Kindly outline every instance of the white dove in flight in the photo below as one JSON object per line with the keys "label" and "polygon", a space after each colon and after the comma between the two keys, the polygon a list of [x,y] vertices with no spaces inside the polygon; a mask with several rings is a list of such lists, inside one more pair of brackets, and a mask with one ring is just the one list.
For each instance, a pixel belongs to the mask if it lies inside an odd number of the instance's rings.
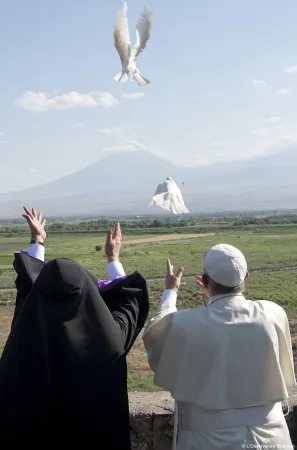
{"label": "white dove in flight", "polygon": [[171,177],[168,177],[164,183],[159,184],[149,206],[155,205],[160,207],[167,211],[171,212],[174,214],[186,214],[190,212],[185,205],[181,192],[177,185]]}
{"label": "white dove in flight", "polygon": [[145,10],[140,17],[136,26],[136,45],[131,49],[127,13],[127,3],[125,2],[118,15],[114,30],[114,44],[122,61],[122,71],[114,77],[115,80],[124,83],[128,81],[135,81],[142,87],[150,83],[150,81],[144,77],[136,67],[136,63],[140,54],[146,47],[151,34],[152,17],[149,11]]}

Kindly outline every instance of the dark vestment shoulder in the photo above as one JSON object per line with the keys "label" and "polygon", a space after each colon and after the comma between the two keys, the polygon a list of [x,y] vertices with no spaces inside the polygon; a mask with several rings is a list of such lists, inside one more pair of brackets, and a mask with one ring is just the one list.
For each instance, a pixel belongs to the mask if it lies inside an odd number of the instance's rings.
{"label": "dark vestment shoulder", "polygon": [[99,292],[96,278],[76,262],[64,259],[53,260],[47,264],[23,254],[16,254],[14,264],[17,275],[16,283],[17,293],[15,314],[11,330],[0,361],[0,448],[4,450],[30,449],[35,450],[104,450],[130,450],[128,393],[126,356],[148,317],[149,302],[145,279],[137,272],[118,281],[109,288]]}

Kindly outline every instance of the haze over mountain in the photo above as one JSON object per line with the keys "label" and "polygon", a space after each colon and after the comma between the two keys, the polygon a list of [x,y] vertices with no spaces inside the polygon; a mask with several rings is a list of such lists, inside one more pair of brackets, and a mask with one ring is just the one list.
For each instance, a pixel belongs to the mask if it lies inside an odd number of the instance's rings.
{"label": "haze over mountain", "polygon": [[172,177],[182,189],[186,205],[194,212],[210,212],[228,210],[247,210],[283,208],[297,208],[297,148],[290,148],[281,153],[239,161],[218,163],[206,166],[194,167],[177,166],[147,152],[137,152],[113,154],[82,170],[66,177],[43,185],[16,192],[0,194],[0,218],[20,216],[22,205],[34,206],[44,212],[46,216],[81,214],[139,214],[159,213],[163,211],[155,208],[147,208],[157,184],[168,176]]}

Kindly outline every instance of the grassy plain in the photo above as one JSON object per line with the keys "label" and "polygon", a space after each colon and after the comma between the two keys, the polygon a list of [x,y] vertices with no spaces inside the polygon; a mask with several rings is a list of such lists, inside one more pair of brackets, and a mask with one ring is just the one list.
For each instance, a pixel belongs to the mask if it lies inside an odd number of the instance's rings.
{"label": "grassy plain", "polygon": [[[276,302],[283,306],[291,318],[297,317],[297,231],[295,227],[279,226],[261,226],[243,230],[237,229],[220,231],[211,229],[208,234],[196,235],[199,230],[190,228],[179,233],[170,234],[167,229],[162,235],[160,229],[156,234],[152,229],[149,235],[127,230],[123,238],[122,253],[121,259],[127,274],[136,269],[148,279],[151,305],[150,317],[156,309],[164,287],[162,279],[165,273],[166,259],[168,255],[176,268],[182,264],[185,268],[186,284],[179,293],[178,305],[179,309],[196,307],[200,305],[195,296],[196,289],[194,275],[201,272],[203,255],[209,247],[220,242],[225,242],[236,246],[243,251],[247,259],[250,273],[245,296],[251,299],[268,299]],[[105,234],[101,232],[95,233],[64,234],[49,233],[46,248],[46,258],[65,257],[75,259],[85,266],[101,279],[107,276],[103,249],[99,252],[94,251],[96,245],[104,245]],[[0,305],[0,346],[4,344],[9,331],[15,295],[14,282],[15,275],[12,268],[13,252],[17,250],[27,250],[29,237],[23,236],[9,236],[0,234]],[[134,390],[154,390],[152,374],[149,369],[141,340],[138,340],[128,358],[129,368],[129,389]]]}

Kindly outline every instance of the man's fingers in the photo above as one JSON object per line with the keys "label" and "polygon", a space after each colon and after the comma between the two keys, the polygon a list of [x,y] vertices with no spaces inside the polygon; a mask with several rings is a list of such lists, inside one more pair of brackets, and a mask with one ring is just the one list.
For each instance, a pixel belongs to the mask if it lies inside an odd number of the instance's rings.
{"label": "man's fingers", "polygon": [[107,241],[110,245],[112,242],[113,234],[113,230],[111,229],[109,229],[107,233]]}
{"label": "man's fingers", "polygon": [[114,227],[112,235],[112,236],[114,240],[117,236],[118,232],[118,223],[116,223]]}
{"label": "man's fingers", "polygon": [[112,231],[112,238],[115,239],[117,231],[117,223],[114,227],[114,229]]}
{"label": "man's fingers", "polygon": [[202,281],[202,276],[198,275],[194,278],[196,278],[196,283],[200,288],[204,289],[204,285]]}
{"label": "man's fingers", "polygon": [[29,225],[32,224],[32,220],[31,216],[30,216],[27,214],[23,214],[22,217],[26,219]]}
{"label": "man's fingers", "polygon": [[35,208],[32,208],[32,214],[34,218],[37,218],[37,214]]}
{"label": "man's fingers", "polygon": [[113,235],[113,238],[117,240],[118,241],[122,240],[121,233],[120,223],[116,223],[115,228]]}
{"label": "man's fingers", "polygon": [[177,272],[176,275],[177,278],[181,279],[183,275],[184,271],[184,268],[182,267],[180,267]]}
{"label": "man's fingers", "polygon": [[42,223],[41,221],[41,226],[44,227],[45,227],[46,221],[46,219],[43,219]]}
{"label": "man's fingers", "polygon": [[167,274],[169,275],[173,275],[173,267],[169,258],[167,260]]}
{"label": "man's fingers", "polygon": [[24,210],[27,216],[28,215],[29,217],[33,217],[32,213],[27,207],[23,207]]}
{"label": "man's fingers", "polygon": [[197,291],[196,296],[202,298],[207,298],[207,295],[203,292],[198,292]]}
{"label": "man's fingers", "polygon": [[39,212],[37,218],[40,223],[42,221],[42,217],[43,213],[41,212]]}
{"label": "man's fingers", "polygon": [[116,230],[117,234],[121,235],[121,229],[119,221],[116,225]]}

